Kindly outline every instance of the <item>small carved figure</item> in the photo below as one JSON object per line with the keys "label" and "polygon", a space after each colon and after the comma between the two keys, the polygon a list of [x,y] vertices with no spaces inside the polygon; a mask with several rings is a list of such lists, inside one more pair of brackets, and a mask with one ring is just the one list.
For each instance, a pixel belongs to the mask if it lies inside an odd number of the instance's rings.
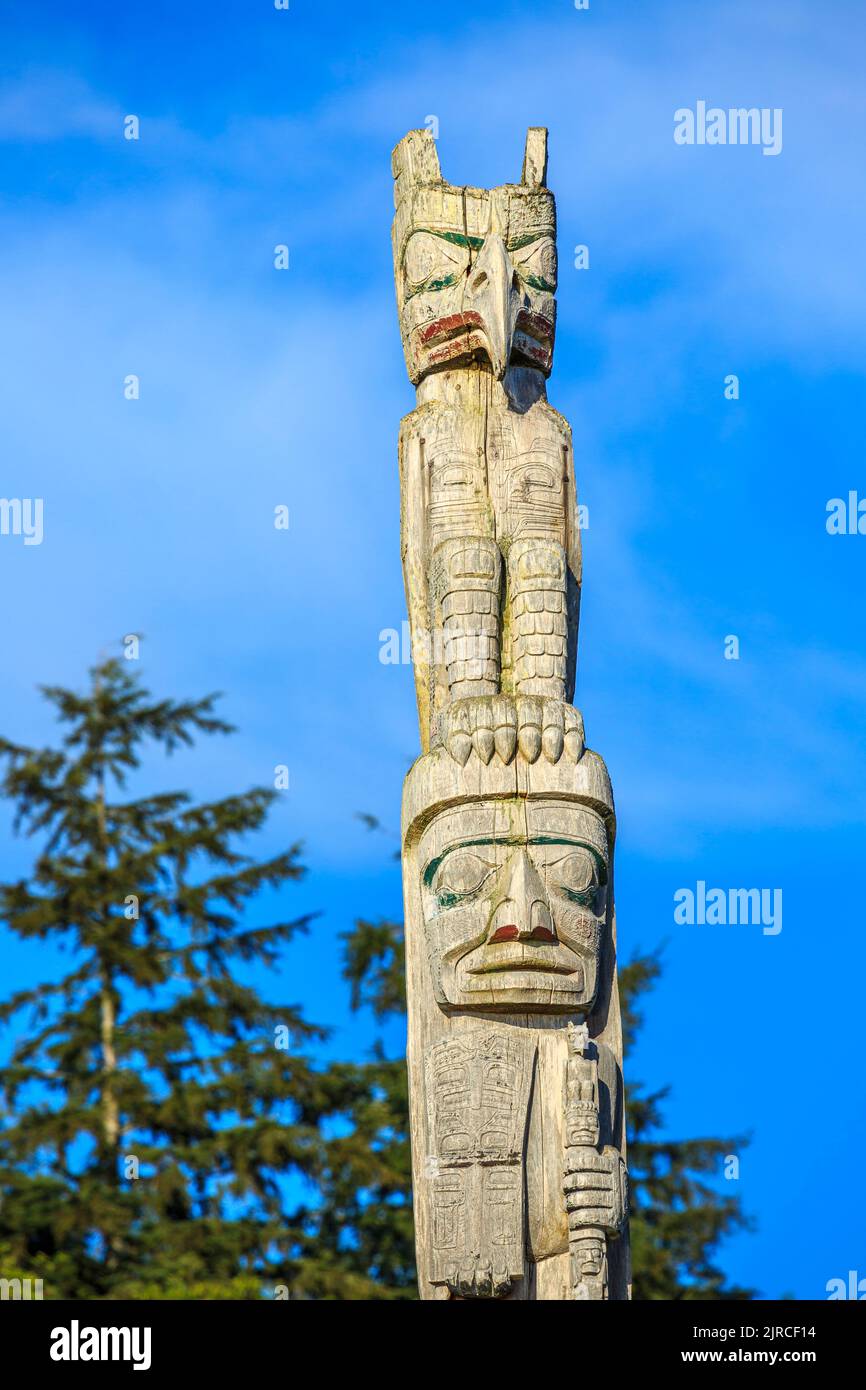
{"label": "small carved figure", "polygon": [[575,1298],[579,1300],[605,1300],[608,1296],[607,1259],[607,1238],[620,1236],[627,1211],[624,1165],[618,1151],[609,1144],[599,1149],[601,1136],[599,1102],[598,1056],[586,1025],[574,1026],[568,1026],[569,1057],[566,1065],[564,1193],[569,1225],[569,1237]]}

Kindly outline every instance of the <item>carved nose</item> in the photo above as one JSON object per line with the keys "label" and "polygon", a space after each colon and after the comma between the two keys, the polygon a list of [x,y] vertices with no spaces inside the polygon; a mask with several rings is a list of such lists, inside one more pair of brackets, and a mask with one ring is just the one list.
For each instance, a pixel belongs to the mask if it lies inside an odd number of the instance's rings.
{"label": "carved nose", "polygon": [[490,229],[478,259],[471,272],[468,284],[466,307],[477,314],[488,343],[491,364],[494,375],[500,379],[504,376],[510,358],[516,316],[519,306],[515,301],[513,286],[515,272],[502,237],[498,231]]}
{"label": "carved nose", "polygon": [[488,943],[521,940],[525,941],[554,942],[557,938],[544,884],[525,849],[521,847],[511,857],[505,866],[496,893],[488,931]]}

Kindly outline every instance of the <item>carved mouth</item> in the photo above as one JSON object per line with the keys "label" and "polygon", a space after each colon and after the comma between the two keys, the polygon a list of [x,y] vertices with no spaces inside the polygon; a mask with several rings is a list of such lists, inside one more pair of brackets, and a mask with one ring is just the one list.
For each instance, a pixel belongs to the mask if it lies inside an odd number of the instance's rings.
{"label": "carved mouth", "polygon": [[[475,311],[469,310],[444,317],[427,324],[418,330],[419,340],[424,350],[428,366],[455,365],[462,360],[469,361],[476,359],[490,360],[490,348],[482,316]],[[552,363],[552,344],[554,329],[552,321],[544,315],[521,309],[517,317],[511,348],[510,363],[514,365],[530,365],[549,373]]]}
{"label": "carved mouth", "polygon": [[573,974],[580,964],[575,958],[569,959],[563,948],[553,951],[521,942],[503,942],[483,949],[477,964],[465,966],[467,973],[475,975],[520,971],[534,971],[550,973]]}
{"label": "carved mouth", "polygon": [[540,343],[549,343],[553,336],[553,323],[544,315],[526,310],[521,310],[517,317],[516,328],[529,334]]}
{"label": "carved mouth", "polygon": [[473,973],[467,972],[461,990],[463,997],[484,1000],[490,1005],[515,1003],[522,998],[532,1006],[574,1000],[583,995],[585,987],[585,977],[582,969],[566,972],[559,969],[535,969],[513,965],[510,969],[493,972]]}
{"label": "carved mouth", "polygon": [[420,339],[429,366],[451,365],[481,357],[489,359],[489,345],[481,315],[474,311],[467,311],[442,318],[424,326],[420,331]]}

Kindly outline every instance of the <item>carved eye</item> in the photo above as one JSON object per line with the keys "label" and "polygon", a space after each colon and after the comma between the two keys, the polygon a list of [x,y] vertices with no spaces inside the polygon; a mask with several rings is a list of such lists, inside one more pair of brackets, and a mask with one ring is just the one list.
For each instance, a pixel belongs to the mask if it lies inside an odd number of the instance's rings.
{"label": "carved eye", "polygon": [[471,470],[460,467],[452,467],[444,471],[438,481],[445,487],[469,486],[473,480]]}
{"label": "carved eye", "polygon": [[555,867],[561,884],[568,893],[585,902],[591,897],[596,885],[596,868],[594,860],[588,851],[579,849],[569,855]]}
{"label": "carved eye", "polygon": [[468,251],[464,248],[453,245],[443,239],[424,232],[415,232],[409,240],[404,255],[404,270],[409,283],[416,288],[431,278],[442,279],[458,274],[468,263]]}
{"label": "carved eye", "polygon": [[468,851],[460,851],[448,856],[441,865],[436,875],[433,886],[440,900],[472,893],[481,885],[489,870],[489,865],[477,855]]}
{"label": "carved eye", "polygon": [[540,281],[551,290],[555,289],[557,281],[557,256],[555,244],[552,238],[546,237],[537,242],[512,253],[512,260],[524,279]]}
{"label": "carved eye", "polygon": [[540,488],[551,489],[559,486],[559,478],[549,469],[543,466],[536,466],[525,469],[519,480],[524,489]]}

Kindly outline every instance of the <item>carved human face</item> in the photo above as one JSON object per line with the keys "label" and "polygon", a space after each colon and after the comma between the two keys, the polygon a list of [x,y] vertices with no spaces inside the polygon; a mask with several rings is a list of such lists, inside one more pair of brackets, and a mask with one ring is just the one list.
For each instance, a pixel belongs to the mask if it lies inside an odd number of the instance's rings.
{"label": "carved human face", "polygon": [[487,1011],[523,1009],[542,1012],[589,1012],[595,999],[600,949],[606,916],[609,857],[603,821],[590,808],[562,801],[517,799],[504,801],[479,801],[441,812],[425,830],[420,843],[422,910],[436,998],[442,1006]]}
{"label": "carved human face", "polygon": [[604,1243],[598,1239],[584,1237],[580,1242],[577,1253],[580,1273],[583,1278],[597,1278],[601,1276],[605,1267],[606,1252]]}
{"label": "carved human face", "polygon": [[599,1140],[599,1114],[597,1106],[583,1102],[569,1108],[567,1113],[566,1134],[566,1143],[570,1145],[587,1146],[596,1146]]}
{"label": "carved human face", "polygon": [[491,191],[442,184],[416,186],[398,210],[394,233],[394,261],[401,331],[409,376],[415,384],[430,372],[482,360],[500,380],[510,365],[535,367],[548,376],[551,370],[555,328],[557,267],[554,198],[546,189],[507,185]]}

